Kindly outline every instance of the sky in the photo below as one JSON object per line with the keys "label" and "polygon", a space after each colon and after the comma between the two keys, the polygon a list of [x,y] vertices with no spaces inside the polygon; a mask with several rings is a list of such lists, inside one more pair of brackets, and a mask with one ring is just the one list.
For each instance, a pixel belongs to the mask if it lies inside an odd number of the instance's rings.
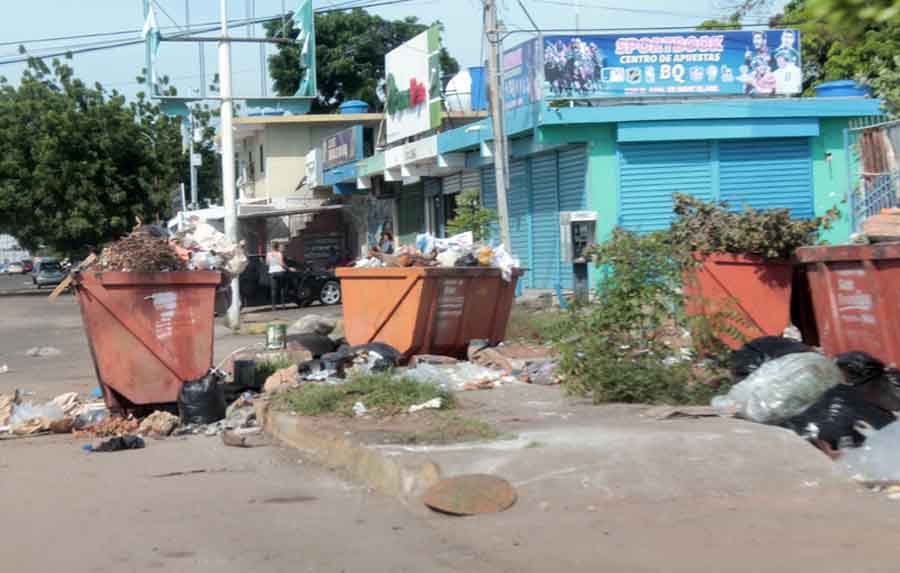
{"label": "sky", "polygon": [[[141,0],[0,0],[3,4],[3,17],[0,21],[0,60],[17,55],[19,42],[31,51],[43,48],[105,41],[109,38],[82,39],[32,44],[34,39],[131,30],[135,32],[115,39],[138,39],[143,22]],[[723,16],[731,0],[683,0],[677,3],[665,0],[522,0],[541,29],[575,29],[577,20],[580,29],[612,29],[683,26],[689,28],[706,19]],[[415,16],[425,23],[440,20],[445,26],[443,43],[464,68],[483,62],[485,48],[481,33],[482,0],[414,0],[396,5],[373,8],[368,11],[390,19]],[[72,62],[78,77],[133,96],[142,87],[134,80],[143,66],[143,44],[77,55]],[[181,95],[186,95],[200,86],[197,45],[164,43],[160,52],[159,71],[172,77]],[[234,44],[232,69],[235,95],[259,95],[261,90],[259,74],[259,46],[249,44]],[[279,15],[283,3],[290,10],[299,0],[229,0],[230,18],[246,18],[248,4],[254,3],[256,16]],[[156,12],[159,26],[185,26],[185,0],[156,0],[160,7]],[[499,0],[501,17],[509,30],[530,29],[529,21],[516,0]],[[190,0],[191,22],[209,24],[218,20],[219,0]],[[22,64],[0,64],[0,74],[15,82],[24,69]],[[209,84],[216,65],[216,47],[208,43],[205,52]],[[343,4],[348,0],[313,0],[316,9]],[[513,32],[503,44],[508,48],[530,36]],[[772,11],[784,5],[784,0],[773,0]],[[245,27],[234,35],[248,35]],[[254,36],[262,36],[264,32],[258,28]],[[755,19],[764,22],[764,14]]]}

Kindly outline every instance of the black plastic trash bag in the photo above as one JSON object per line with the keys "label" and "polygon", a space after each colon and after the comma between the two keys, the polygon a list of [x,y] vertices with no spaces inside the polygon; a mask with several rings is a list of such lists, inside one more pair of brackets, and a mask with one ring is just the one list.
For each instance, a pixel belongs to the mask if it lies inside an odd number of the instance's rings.
{"label": "black plastic trash bag", "polygon": [[741,382],[766,362],[792,354],[812,352],[811,348],[801,342],[777,336],[763,336],[747,343],[738,350],[732,352],[729,358],[730,371],[736,382]]}
{"label": "black plastic trash bag", "polygon": [[179,393],[178,400],[178,409],[182,423],[203,425],[214,423],[225,418],[227,407],[221,382],[223,378],[221,373],[211,368],[208,374],[199,379],[184,383]]}
{"label": "black plastic trash bag", "polygon": [[140,436],[132,435],[126,435],[112,438],[102,442],[98,445],[91,448],[92,452],[112,452],[124,450],[140,449],[145,447],[145,442]]}
{"label": "black plastic trash bag", "polygon": [[832,449],[861,446],[866,439],[865,432],[869,428],[877,430],[895,421],[897,416],[869,401],[862,387],[841,384],[828,390],[811,406],[803,412],[787,420],[783,425],[810,441],[820,440],[828,443]]}
{"label": "black plastic trash bag", "polygon": [[885,372],[885,364],[878,359],[867,353],[859,351],[853,351],[840,354],[835,359],[836,365],[844,372],[847,382],[852,385],[857,386],[863,385],[873,381],[883,376]]}
{"label": "black plastic trash bag", "polygon": [[[401,353],[390,345],[379,342],[372,342],[370,343],[351,347],[349,353],[355,357],[365,354],[370,357],[369,363],[371,371],[383,371],[391,369],[399,365],[401,357]],[[377,357],[371,353],[377,354]]]}

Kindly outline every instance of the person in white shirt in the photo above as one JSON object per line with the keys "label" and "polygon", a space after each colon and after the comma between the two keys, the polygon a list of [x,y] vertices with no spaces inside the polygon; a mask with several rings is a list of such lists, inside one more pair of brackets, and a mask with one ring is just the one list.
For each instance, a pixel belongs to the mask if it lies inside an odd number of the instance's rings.
{"label": "person in white shirt", "polygon": [[785,53],[780,53],[776,55],[777,68],[773,74],[775,78],[775,90],[776,94],[783,95],[799,94],[802,90],[802,71],[793,61],[789,59]]}
{"label": "person in white shirt", "polygon": [[271,248],[266,257],[270,282],[271,307],[273,311],[278,309],[279,304],[284,305],[284,281],[287,268],[283,255],[280,250],[280,244],[272,242]]}

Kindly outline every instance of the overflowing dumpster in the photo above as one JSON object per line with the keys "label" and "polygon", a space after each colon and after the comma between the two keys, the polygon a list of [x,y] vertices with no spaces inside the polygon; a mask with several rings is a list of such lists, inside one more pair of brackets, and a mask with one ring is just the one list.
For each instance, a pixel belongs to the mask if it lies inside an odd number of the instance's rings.
{"label": "overflowing dumpster", "polygon": [[74,283],[94,364],[107,406],[113,410],[129,409],[133,407],[176,402],[180,388],[184,382],[200,378],[208,372],[213,360],[214,304],[216,289],[220,282],[220,273],[208,271],[152,272],[84,272],[77,275]]}
{"label": "overflowing dumpster", "polygon": [[337,270],[336,275],[341,281],[346,339],[353,345],[381,342],[394,346],[405,359],[415,354],[434,354],[464,357],[470,340],[485,339],[496,345],[504,338],[520,271],[514,271],[510,281],[503,280],[500,268],[484,268],[408,267],[404,268],[346,268]]}

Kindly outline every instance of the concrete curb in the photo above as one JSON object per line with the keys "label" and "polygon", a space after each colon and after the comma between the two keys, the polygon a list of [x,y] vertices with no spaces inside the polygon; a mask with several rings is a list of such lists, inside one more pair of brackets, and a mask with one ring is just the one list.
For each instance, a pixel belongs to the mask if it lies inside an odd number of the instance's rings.
{"label": "concrete curb", "polygon": [[350,478],[386,495],[392,496],[406,502],[422,495],[426,489],[440,480],[441,472],[439,465],[432,460],[421,456],[389,456],[375,449],[356,443],[344,436],[321,430],[302,417],[274,411],[266,404],[257,404],[257,417],[262,423],[265,432],[282,442],[302,452],[304,457],[326,467],[340,470]]}
{"label": "concrete curb", "polygon": [[[51,293],[53,289],[40,289],[32,288],[30,289],[26,289],[8,290],[0,291],[0,297],[30,296],[42,296],[47,297]],[[66,291],[62,294],[68,294]]]}

